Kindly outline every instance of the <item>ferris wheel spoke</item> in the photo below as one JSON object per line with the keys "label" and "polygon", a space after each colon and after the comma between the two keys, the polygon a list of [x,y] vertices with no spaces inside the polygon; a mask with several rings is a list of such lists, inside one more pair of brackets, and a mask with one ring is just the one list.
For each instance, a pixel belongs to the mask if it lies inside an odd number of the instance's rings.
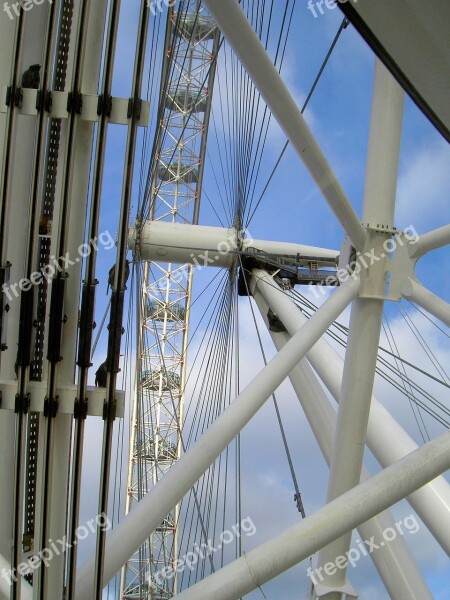
{"label": "ferris wheel spoke", "polygon": [[299,109],[266,51],[250,25],[236,0],[205,0],[205,4],[214,17],[226,38],[267,103],[276,119],[307,168],[344,229],[357,249],[362,250],[366,241],[366,233],[356,213],[302,115]]}

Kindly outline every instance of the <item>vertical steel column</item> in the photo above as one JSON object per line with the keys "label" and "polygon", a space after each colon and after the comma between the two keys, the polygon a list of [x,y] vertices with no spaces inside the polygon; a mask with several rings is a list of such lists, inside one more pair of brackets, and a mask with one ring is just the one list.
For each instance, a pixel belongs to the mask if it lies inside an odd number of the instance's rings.
{"label": "vertical steel column", "polygon": [[[66,588],[67,600],[73,600],[77,556],[76,533],[78,525],[85,418],[87,409],[86,390],[88,369],[90,365],[92,322],[89,320],[94,318],[95,288],[95,265],[97,252],[95,244],[91,244],[86,266],[79,323],[77,404],[75,410],[74,441],[72,455],[71,489],[69,513],[68,538],[71,545],[67,559],[67,581]],[[84,232],[89,185],[89,163],[92,153],[94,126],[92,122],[80,121],[77,139],[77,151],[75,157],[75,169],[80,175],[74,179],[72,191],[73,198],[71,218],[80,225],[75,230],[76,236],[72,244],[69,231],[69,244],[75,254],[77,245],[81,243],[79,232]],[[104,38],[97,33],[105,29],[107,1],[101,0],[89,5],[88,25],[81,88],[83,94],[98,94],[99,78]],[[96,157],[93,178],[93,188],[90,208],[91,214],[89,222],[89,244],[98,237],[98,228],[101,184],[103,171],[104,147],[106,139],[107,117],[103,111],[98,127]],[[72,319],[71,324],[67,324],[65,330],[66,339],[73,344],[67,350],[71,360],[72,372],[75,367],[75,344],[78,332],[78,319]],[[81,272],[77,269],[73,299],[72,314],[78,314],[80,281]],[[108,94],[111,86],[112,69],[107,62],[113,58],[107,59],[104,94]]]}
{"label": "vertical steel column", "polygon": [[[74,382],[76,338],[72,333],[77,324],[80,272],[80,265],[74,265],[74,273],[66,264],[60,271],[55,269],[47,302],[46,354],[47,362],[47,393],[42,421],[42,433],[40,437],[39,486],[39,521],[36,534],[40,551],[49,547],[50,539],[62,539],[66,534],[66,529],[72,417],[59,413],[58,385]],[[84,219],[81,211],[77,212],[76,219],[71,219],[74,200],[74,189],[79,192],[87,182],[86,176],[89,166],[89,157],[86,153],[85,139],[77,135],[83,129],[77,99],[80,91],[85,39],[86,1],[78,3],[62,2],[59,25],[58,42],[55,53],[54,85],[72,93],[72,106],[68,119],[55,130],[60,141],[48,139],[61,147],[57,159],[57,175],[54,199],[53,228],[51,234],[51,252],[57,257],[77,255],[77,246],[84,240]],[[34,593],[39,597],[57,597],[64,590],[65,554],[53,558],[46,567],[40,567],[34,586]],[[67,24],[72,22],[72,18],[78,24],[74,33]],[[66,333],[64,323],[70,323]],[[81,188],[73,187],[73,182]]]}
{"label": "vertical steel column", "polygon": [[[0,455],[2,459],[2,467],[0,471],[0,505],[2,509],[2,517],[0,521],[0,553],[10,562],[11,552],[13,517],[13,495],[14,463],[15,415],[9,411],[0,410]],[[0,194],[0,269],[6,267],[6,261],[10,259],[10,253],[4,233],[7,226],[9,200],[8,195],[8,178],[10,174],[10,158],[12,151],[12,130],[15,117],[13,113],[15,109],[14,102],[11,102],[7,113],[0,113]],[[10,19],[3,15],[0,21],[0,86],[11,86],[11,81],[15,74],[17,46],[20,42],[19,29],[23,24],[16,19]],[[8,330],[5,329],[7,322],[7,313],[3,310],[10,303],[1,290],[0,295],[1,310],[0,315],[2,331],[0,343],[8,344],[7,339],[8,332],[11,345],[11,352],[2,351],[0,355],[0,380],[11,380],[15,379],[14,364],[15,359],[14,352],[18,336],[18,322],[17,318],[12,321],[8,318]]]}
{"label": "vertical steel column", "polygon": [[[387,259],[383,244],[392,234],[379,231],[384,228],[392,231],[394,215],[403,110],[403,91],[381,62],[376,59],[373,101],[367,167],[366,183],[363,208],[363,222],[368,229],[369,235],[365,251],[374,252],[381,260],[361,273],[361,295],[353,302],[352,307],[336,431],[331,465],[327,498],[329,502],[358,484],[361,472],[377,357],[385,293]],[[351,539],[351,531],[319,553],[318,564],[322,565],[348,550]],[[340,569],[333,575],[328,575],[323,585],[332,591],[345,584],[346,570]],[[338,592],[328,594],[329,600],[341,600],[342,594]]]}
{"label": "vertical steel column", "polygon": [[[370,556],[392,600],[433,600],[433,597],[416,565],[404,540],[401,536],[397,536],[394,540],[380,548]],[[303,409],[327,464],[330,465],[332,459],[333,441],[335,435],[337,416],[316,375],[305,358],[290,373],[289,378]],[[357,527],[362,540],[381,540],[384,532],[389,528],[395,529],[395,523],[389,511],[385,511]],[[256,286],[253,296],[256,303],[267,326],[268,322],[267,316],[269,307]],[[291,338],[287,332],[274,332],[269,330],[270,335],[278,352]],[[363,468],[361,482],[368,480],[369,476],[367,470]],[[315,576],[317,580],[321,581],[323,574]]]}
{"label": "vertical steel column", "polygon": [[[126,276],[125,277],[129,217],[130,213],[133,175],[138,128],[141,112],[141,98],[150,8],[150,4],[142,3],[140,11],[138,30],[136,42],[130,106],[130,117],[128,126],[122,187],[115,273],[111,294],[110,322],[108,328],[107,373],[102,455],[99,497],[98,514],[108,514],[108,505],[113,428],[116,415],[116,382],[119,369]],[[104,579],[103,575],[105,554],[106,531],[100,525],[97,529],[97,538],[95,562],[94,589],[93,597],[97,600],[101,600],[103,593]],[[112,6],[111,15],[112,28],[110,32],[114,39],[117,32],[117,18],[121,0],[117,0]]]}

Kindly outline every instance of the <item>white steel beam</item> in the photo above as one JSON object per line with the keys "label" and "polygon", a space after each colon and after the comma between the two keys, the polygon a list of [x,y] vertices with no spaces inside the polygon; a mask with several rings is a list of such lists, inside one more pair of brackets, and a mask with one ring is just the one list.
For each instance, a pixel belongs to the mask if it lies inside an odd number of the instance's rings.
{"label": "white steel beam", "polygon": [[214,18],[225,37],[268,105],[276,119],[312,176],[339,221],[357,249],[362,250],[366,239],[366,233],[356,213],[350,203],[320,147],[305,121],[297,105],[263,46],[236,0],[205,0],[204,3]]}
{"label": "white steel beam", "polygon": [[[367,445],[381,465],[386,467],[419,447],[374,395],[372,399],[367,432]],[[450,555],[450,548],[450,485],[442,476],[412,495],[408,500],[441,546]],[[256,284],[272,311],[276,313],[292,337],[308,320],[293,302],[289,294],[281,290],[272,277],[264,271],[253,270],[255,280],[251,286],[252,291]],[[325,339],[320,339],[307,354],[307,358],[335,400],[339,403],[344,361]]]}
{"label": "white steel beam", "polygon": [[402,499],[450,468],[450,431],[446,431],[436,439],[410,454],[365,482],[350,490],[313,514],[269,541],[259,546],[202,581],[179,594],[178,600],[237,600],[248,593],[310,556],[320,548],[328,544],[350,529],[356,527]]}
{"label": "white steel beam", "polygon": [[[386,257],[361,273],[363,295],[370,296],[357,298],[352,304],[347,348],[346,352],[327,496],[329,502],[357,485],[360,480],[379,344],[386,286]],[[383,64],[377,59],[375,65],[374,87],[363,211],[363,222],[378,231],[370,231],[365,250],[374,252],[377,257],[385,256],[383,244],[392,234],[380,232],[378,228],[392,229],[394,216],[403,110],[403,91]],[[318,565],[322,566],[349,551],[352,532],[350,531],[319,552]],[[333,574],[325,573],[325,580],[322,585],[330,590],[329,600],[339,600],[343,597],[339,588],[345,583],[346,569],[337,569]]]}
{"label": "white steel beam", "polygon": [[429,252],[450,244],[450,224],[449,224],[429,232],[420,236],[416,244],[410,246],[410,254],[411,258],[419,258]]}
{"label": "white steel beam", "polygon": [[416,280],[410,277],[402,292],[405,297],[421,306],[424,309],[450,327],[450,304],[431,292]]}
{"label": "white steel beam", "polygon": [[[359,289],[359,281],[350,280],[335,292],[319,310],[291,340],[269,363],[192,447],[175,463],[162,480],[155,485],[151,494],[145,496],[137,506],[127,515],[107,539],[104,572],[104,580],[105,584],[116,574],[125,562],[154,530],[163,519],[256,413],[298,362],[357,294]],[[78,572],[76,600],[91,600],[94,570],[93,559],[89,558]]]}
{"label": "white steel beam", "polygon": [[[416,565],[402,536],[398,536],[391,542],[381,547],[370,556],[392,600],[433,600],[433,597]],[[332,460],[333,440],[335,435],[337,416],[318,379],[307,359],[302,359],[289,375],[290,380],[326,461],[329,466]],[[383,540],[383,532],[390,528],[395,531],[395,522],[389,511],[385,511],[357,527],[362,540]],[[285,332],[269,331],[275,346],[279,352],[291,337]],[[254,299],[267,325],[267,315],[269,308],[260,292],[256,290]],[[366,481],[370,477],[368,471],[363,467],[361,481]],[[325,578],[317,576],[316,594],[320,595],[320,581]]]}
{"label": "white steel beam", "polygon": [[300,244],[252,239],[251,237],[245,238],[244,233],[233,228],[228,228],[156,221],[146,221],[142,228],[129,228],[129,246],[134,252],[138,248],[142,260],[161,261],[178,264],[191,264],[203,266],[214,266],[220,268],[230,268],[237,259],[237,253],[242,250],[257,250],[267,253],[294,256],[298,255],[301,265],[301,257],[312,257],[320,259],[324,266],[335,266],[339,255],[338,251]]}

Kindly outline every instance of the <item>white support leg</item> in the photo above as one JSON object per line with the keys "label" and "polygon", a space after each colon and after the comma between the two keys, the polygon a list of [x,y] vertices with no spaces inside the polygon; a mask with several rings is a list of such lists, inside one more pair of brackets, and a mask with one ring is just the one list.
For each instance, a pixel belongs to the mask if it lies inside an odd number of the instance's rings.
{"label": "white support leg", "polygon": [[[433,600],[433,597],[415,563],[404,540],[401,536],[397,536],[393,541],[381,547],[370,556],[392,600]],[[333,441],[335,435],[337,416],[330,403],[312,368],[306,359],[302,359],[289,375],[290,380],[300,402],[327,464],[331,464]],[[383,540],[383,532],[389,529],[396,530],[394,520],[389,511],[385,511],[359,526],[358,530],[362,540]],[[289,333],[269,331],[275,346],[278,351],[287,343],[290,338]],[[254,299],[267,325],[267,315],[269,308],[260,292],[256,291]],[[368,471],[363,467],[361,482],[369,479]],[[320,581],[325,578],[317,576],[316,594],[320,592]]]}
{"label": "white support leg", "polygon": [[366,233],[321,149],[306,123],[299,109],[278,72],[236,0],[205,0],[204,3],[242,64],[265,100],[279,124],[282,128],[313,178],[344,229],[348,234],[357,249],[362,250],[366,239]]}
{"label": "white support leg", "polygon": [[[109,581],[177,503],[256,413],[308,350],[351,301],[358,292],[360,282],[352,280],[336,291],[332,296],[292,339],[269,363],[191,448],[175,463],[161,481],[157,483],[152,492],[143,498],[139,503],[123,520],[107,539],[104,569],[104,584]],[[94,561],[90,557],[79,571],[76,593],[77,600],[91,600],[94,572]]]}
{"label": "white support leg", "polygon": [[450,304],[431,292],[416,280],[409,277],[408,282],[403,291],[403,295],[420,306],[425,310],[437,318],[450,327]]}
{"label": "white support leg", "polygon": [[341,536],[345,532],[358,526],[408,495],[450,468],[450,430],[370,479],[336,499],[313,514],[269,541],[259,546],[202,581],[178,595],[178,600],[236,600],[307,558],[319,549]]}
{"label": "white support leg", "polygon": [[429,252],[447,245],[450,245],[450,224],[427,233],[419,236],[417,243],[410,246],[410,258],[419,258]]}
{"label": "white support leg", "polygon": [[[373,395],[367,433],[367,445],[382,466],[386,467],[416,449],[417,445],[379,401]],[[450,555],[450,513],[448,509],[450,505],[450,485],[444,478],[440,477],[412,495],[408,500],[424,522],[432,534],[445,551]],[[276,313],[292,336],[304,325],[307,319],[293,302],[289,294],[282,291],[273,279],[264,271],[253,271],[255,280],[252,284],[252,290],[256,284],[272,311]],[[307,358],[333,397],[338,403],[343,370],[343,360],[326,340],[322,339],[307,353]]]}
{"label": "white support leg", "polygon": [[[327,497],[328,503],[356,486],[360,480],[378,351],[386,288],[386,257],[361,272],[362,288],[359,296],[352,304],[348,339],[330,473]],[[380,232],[380,228],[392,229],[394,216],[403,111],[403,91],[381,62],[376,59],[372,110],[363,211],[363,221],[369,228],[365,251],[373,252],[378,257],[385,257],[384,242],[392,237],[390,233]],[[350,547],[352,532],[350,531],[319,552],[318,564],[323,565],[346,553]],[[329,592],[327,600],[340,600],[343,596],[341,590],[346,580],[346,569],[339,569],[331,574],[326,574],[322,587]]]}

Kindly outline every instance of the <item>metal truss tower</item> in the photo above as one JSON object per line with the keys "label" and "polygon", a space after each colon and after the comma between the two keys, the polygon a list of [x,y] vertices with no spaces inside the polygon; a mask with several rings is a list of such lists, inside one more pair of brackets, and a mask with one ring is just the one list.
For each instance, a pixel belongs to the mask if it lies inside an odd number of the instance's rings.
{"label": "metal truss tower", "polygon": [[[137,375],[134,399],[128,476],[127,513],[148,493],[179,457],[182,450],[181,434],[184,395],[192,272],[192,267],[162,262],[146,261],[144,265],[138,340]],[[150,174],[150,220],[174,223],[196,224],[198,220],[201,186],[217,53],[219,44],[219,32],[214,22],[197,0],[181,3],[168,14],[159,111],[160,121]],[[157,574],[176,560],[178,512],[176,508],[163,520],[158,528],[128,562],[123,572],[122,597],[127,599],[149,597],[159,600],[170,598],[176,593],[177,579],[159,581]]]}

